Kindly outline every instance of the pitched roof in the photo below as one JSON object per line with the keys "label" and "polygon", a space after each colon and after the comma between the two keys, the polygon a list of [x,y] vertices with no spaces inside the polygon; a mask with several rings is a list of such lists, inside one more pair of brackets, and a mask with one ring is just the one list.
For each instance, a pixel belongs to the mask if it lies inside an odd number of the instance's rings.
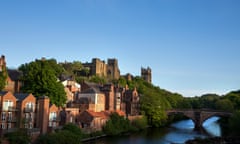
{"label": "pitched roof", "polygon": [[109,116],[107,113],[103,112],[95,112],[88,110],[85,111],[88,113],[93,117],[97,117],[106,118],[106,119],[110,117]]}
{"label": "pitched roof", "polygon": [[9,69],[7,70],[8,74],[8,75],[11,79],[11,80],[15,81],[19,80],[22,74],[20,71],[11,69]]}
{"label": "pitched roof", "polygon": [[0,96],[4,96],[7,92],[8,93],[7,91],[0,91]]}
{"label": "pitched roof", "polygon": [[81,92],[82,93],[95,93],[93,94],[98,93],[102,93],[99,89],[92,87],[90,88],[89,88]]}
{"label": "pitched roof", "polygon": [[18,93],[14,94],[14,95],[18,101],[23,101],[26,97],[30,95],[31,94],[25,93]]}

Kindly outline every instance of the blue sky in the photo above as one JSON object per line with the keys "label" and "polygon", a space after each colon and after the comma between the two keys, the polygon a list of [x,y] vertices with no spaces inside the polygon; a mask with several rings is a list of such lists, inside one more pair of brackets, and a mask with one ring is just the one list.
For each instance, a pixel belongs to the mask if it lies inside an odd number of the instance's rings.
{"label": "blue sky", "polygon": [[211,93],[224,94],[232,90],[236,90],[240,89],[240,18],[240,0],[127,0],[0,0],[0,55],[5,55],[7,60],[8,67],[18,67],[20,64],[27,63],[41,57],[54,58],[60,62],[78,60],[82,62],[90,62],[92,58],[98,57],[103,60],[107,60],[107,58],[117,58],[119,62],[119,66],[122,74],[131,73],[134,75],[140,75],[140,68],[148,66],[152,68],[152,74],[153,84],[162,88],[188,96],[198,96],[207,93]]}

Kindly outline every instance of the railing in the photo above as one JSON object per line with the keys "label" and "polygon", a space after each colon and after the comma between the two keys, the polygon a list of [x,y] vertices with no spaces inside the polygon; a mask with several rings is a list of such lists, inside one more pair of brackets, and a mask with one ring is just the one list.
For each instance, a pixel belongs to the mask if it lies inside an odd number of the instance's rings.
{"label": "railing", "polygon": [[56,118],[52,118],[48,121],[55,122],[59,122],[60,121],[60,117],[54,117]]}
{"label": "railing", "polygon": [[34,109],[32,108],[24,108],[24,113],[29,113],[34,112]]}
{"label": "railing", "polygon": [[11,106],[9,106],[7,110],[8,111],[17,111],[19,110],[15,107]]}
{"label": "railing", "polygon": [[30,117],[29,118],[25,118],[22,120],[26,123],[34,121],[32,120],[34,119]]}

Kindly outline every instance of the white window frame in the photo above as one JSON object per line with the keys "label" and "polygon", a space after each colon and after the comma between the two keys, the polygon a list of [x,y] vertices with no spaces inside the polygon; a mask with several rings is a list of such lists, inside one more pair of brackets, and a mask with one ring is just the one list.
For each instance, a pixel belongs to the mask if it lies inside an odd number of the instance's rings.
{"label": "white window frame", "polygon": [[9,100],[5,100],[3,103],[3,110],[8,111],[9,109],[9,107],[13,107],[13,101]]}
{"label": "white window frame", "polygon": [[8,112],[8,120],[10,120],[10,122],[13,118],[12,112]]}
{"label": "white window frame", "polygon": [[2,121],[6,121],[6,112],[2,112],[1,115],[1,119]]}
{"label": "white window frame", "polygon": [[5,124],[3,123],[1,123],[1,129],[5,129]]}

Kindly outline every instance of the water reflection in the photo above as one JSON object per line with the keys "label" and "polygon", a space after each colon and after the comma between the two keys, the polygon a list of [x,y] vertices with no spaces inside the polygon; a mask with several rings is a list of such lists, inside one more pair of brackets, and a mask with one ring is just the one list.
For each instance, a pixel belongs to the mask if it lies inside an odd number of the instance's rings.
{"label": "water reflection", "polygon": [[[193,130],[194,128],[194,123],[190,120],[184,120],[175,123],[170,126],[172,127],[166,128],[151,128],[134,134],[128,135],[119,136],[102,138],[95,141],[88,142],[88,144],[173,144],[171,143],[180,144],[185,143],[187,140],[194,139],[198,137],[204,138],[210,136]],[[216,117],[213,117],[206,121],[203,125],[207,132],[211,133],[211,135],[216,136],[221,136],[221,131],[219,125],[215,122],[220,118]]]}
{"label": "water reflection", "polygon": [[208,133],[213,136],[221,136],[221,134],[222,136],[221,129],[220,125],[216,122],[221,118],[217,117],[213,117],[209,119],[203,123],[203,126]]}
{"label": "water reflection", "polygon": [[171,125],[172,128],[174,128],[174,130],[167,134],[166,135],[165,137],[170,140],[170,143],[183,143],[187,141],[188,140],[198,138],[203,138],[207,136],[203,134],[202,134],[199,132],[192,130],[194,129],[194,125],[193,121],[189,119],[190,120],[185,120],[177,122]]}

